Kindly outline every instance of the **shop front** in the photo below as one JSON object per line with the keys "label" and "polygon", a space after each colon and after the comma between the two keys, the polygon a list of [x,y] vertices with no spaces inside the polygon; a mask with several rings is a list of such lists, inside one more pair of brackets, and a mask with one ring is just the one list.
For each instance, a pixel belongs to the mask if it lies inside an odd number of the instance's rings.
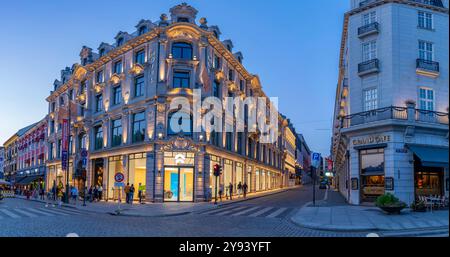
{"label": "shop front", "polygon": [[191,152],[164,152],[164,183],[163,181],[164,189],[164,202],[194,202],[194,174],[195,170],[194,163],[194,158],[195,154]]}
{"label": "shop front", "polygon": [[359,154],[360,156],[360,179],[361,183],[360,190],[360,194],[361,202],[375,202],[378,196],[383,195],[385,190],[385,175],[384,152],[384,148],[374,149],[360,150]]}

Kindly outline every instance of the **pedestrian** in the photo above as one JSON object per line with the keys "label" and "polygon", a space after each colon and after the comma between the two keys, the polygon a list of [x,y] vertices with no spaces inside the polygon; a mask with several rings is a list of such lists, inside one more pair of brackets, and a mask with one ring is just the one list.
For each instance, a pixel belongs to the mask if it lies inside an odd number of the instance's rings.
{"label": "pedestrian", "polygon": [[89,202],[93,202],[92,201],[93,187],[91,186],[88,191],[88,196]]}
{"label": "pedestrian", "polygon": [[139,203],[142,204],[143,204],[143,200],[142,202],[143,196],[143,190],[142,185],[143,184],[139,183],[138,188],[138,193]]}
{"label": "pedestrian", "polygon": [[128,182],[124,189],[125,194],[126,198],[126,203],[129,203],[129,199],[130,187]]}
{"label": "pedestrian", "polygon": [[240,198],[242,189],[242,184],[240,181],[237,186],[238,198]]}
{"label": "pedestrian", "polygon": [[74,186],[72,186],[71,191],[71,195],[75,205],[76,205],[78,194],[78,189]]}
{"label": "pedestrian", "polygon": [[93,190],[94,202],[98,200],[98,185],[96,185]]}
{"label": "pedestrian", "polygon": [[243,191],[243,197],[246,198],[246,197],[248,186],[246,182],[245,181],[242,187]]}
{"label": "pedestrian", "polygon": [[100,202],[102,199],[103,191],[103,187],[100,185],[98,189],[98,198]]}
{"label": "pedestrian", "polygon": [[41,200],[45,200],[45,196],[44,198],[45,194],[45,191],[43,187],[40,189],[40,198]]}
{"label": "pedestrian", "polygon": [[63,186],[61,185],[62,186],[58,186],[57,193],[58,201],[58,205],[60,208],[62,204],[63,192]]}
{"label": "pedestrian", "polygon": [[54,184],[51,191],[52,193],[53,202],[54,201],[56,201],[56,196],[57,190],[55,184]]}
{"label": "pedestrian", "polygon": [[232,200],[233,189],[233,185],[230,181],[229,186],[229,190],[230,200]]}
{"label": "pedestrian", "polygon": [[133,201],[135,189],[134,185],[132,184],[130,188],[130,197],[129,201],[130,199],[130,204],[133,204]]}
{"label": "pedestrian", "polygon": [[219,194],[220,202],[222,202],[222,197],[224,190],[224,186],[222,183],[219,187]]}

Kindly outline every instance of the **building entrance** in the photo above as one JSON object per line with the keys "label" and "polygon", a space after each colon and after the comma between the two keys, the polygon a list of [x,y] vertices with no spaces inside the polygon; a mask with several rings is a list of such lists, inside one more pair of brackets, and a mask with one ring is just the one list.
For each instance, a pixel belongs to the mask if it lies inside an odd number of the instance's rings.
{"label": "building entrance", "polygon": [[164,201],[169,202],[193,202],[194,182],[194,167],[176,167],[166,166],[164,169]]}

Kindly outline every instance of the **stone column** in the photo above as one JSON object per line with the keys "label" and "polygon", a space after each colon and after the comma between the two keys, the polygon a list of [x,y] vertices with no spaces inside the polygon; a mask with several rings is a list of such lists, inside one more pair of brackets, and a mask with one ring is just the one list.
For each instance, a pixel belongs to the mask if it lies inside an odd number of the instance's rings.
{"label": "stone column", "polygon": [[154,202],[155,191],[155,185],[157,173],[155,165],[155,153],[156,152],[152,151],[151,152],[147,152],[146,159],[146,190],[145,194],[147,203],[148,202]]}
{"label": "stone column", "polygon": [[167,76],[166,72],[166,62],[167,54],[166,56],[167,48],[167,44],[168,42],[167,37],[165,34],[161,34],[160,36],[159,43],[160,43],[159,48],[159,61],[158,82],[162,82],[166,81]]}
{"label": "stone column", "polygon": [[252,185],[253,185],[251,189],[252,194],[253,193],[256,192],[256,166],[253,165],[251,171],[252,175],[251,177],[252,181]]}
{"label": "stone column", "polygon": [[194,201],[196,202],[200,202],[205,200],[204,172],[205,172],[204,167],[205,167],[204,162],[205,155],[204,152],[197,152],[195,155],[194,164],[195,162],[194,179],[194,183],[195,181],[194,188],[195,188],[194,195]]}
{"label": "stone column", "polygon": [[157,150],[155,154],[156,160],[156,165],[155,169],[156,179],[155,188],[154,201],[157,202],[163,202],[164,198],[164,152],[161,150]]}
{"label": "stone column", "polygon": [[213,196],[215,192],[210,192],[211,194],[211,198],[209,195],[210,183],[210,175],[211,177],[210,171],[211,167],[210,166],[211,162],[210,161],[210,155],[208,154],[204,154],[203,176],[204,185],[205,199],[207,201],[211,201]]}

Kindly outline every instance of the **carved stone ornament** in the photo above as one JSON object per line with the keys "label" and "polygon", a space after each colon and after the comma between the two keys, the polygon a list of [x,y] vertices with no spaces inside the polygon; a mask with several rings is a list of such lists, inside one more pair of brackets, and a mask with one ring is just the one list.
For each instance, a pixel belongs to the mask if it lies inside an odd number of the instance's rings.
{"label": "carved stone ornament", "polygon": [[114,85],[118,84],[121,80],[123,78],[119,77],[121,76],[117,74],[113,74],[110,79],[109,82]]}
{"label": "carved stone ornament", "polygon": [[196,151],[200,150],[193,144],[192,140],[179,136],[175,138],[172,138],[167,144],[163,146],[163,150],[166,151]]}
{"label": "carved stone ornament", "polygon": [[161,113],[165,112],[166,108],[164,104],[158,104],[157,107],[158,112]]}
{"label": "carved stone ornament", "polygon": [[174,38],[191,39],[195,39],[199,37],[199,35],[197,35],[194,33],[188,30],[184,29],[175,29],[167,32],[167,33],[170,38]]}
{"label": "carved stone ornament", "polygon": [[141,74],[144,70],[144,67],[142,65],[138,64],[134,64],[134,65],[129,71],[129,73],[133,75],[137,75]]}

